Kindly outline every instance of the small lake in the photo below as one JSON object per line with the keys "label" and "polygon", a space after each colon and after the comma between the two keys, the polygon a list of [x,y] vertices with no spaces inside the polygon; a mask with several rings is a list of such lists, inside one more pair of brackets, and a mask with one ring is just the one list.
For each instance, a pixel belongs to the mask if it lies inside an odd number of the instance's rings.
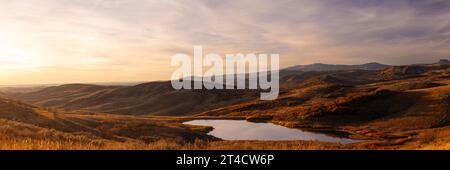
{"label": "small lake", "polygon": [[193,121],[184,122],[184,124],[194,125],[209,126],[213,127],[215,129],[207,134],[226,140],[264,140],[268,141],[270,140],[274,141],[279,140],[314,140],[326,142],[330,142],[346,144],[349,143],[359,142],[362,140],[355,140],[346,138],[342,138],[334,137],[319,133],[309,132],[303,131],[299,129],[294,129],[270,123],[259,123],[249,122],[245,120],[191,120]]}

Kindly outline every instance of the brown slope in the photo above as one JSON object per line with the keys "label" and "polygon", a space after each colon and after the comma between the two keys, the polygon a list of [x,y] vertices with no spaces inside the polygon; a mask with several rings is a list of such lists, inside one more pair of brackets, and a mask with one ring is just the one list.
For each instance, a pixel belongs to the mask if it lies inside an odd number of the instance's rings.
{"label": "brown slope", "polygon": [[82,84],[69,84],[65,85],[44,88],[44,89],[28,93],[21,93],[11,94],[10,96],[35,105],[46,107],[61,106],[74,100],[83,99],[95,94],[100,93],[108,92],[115,89],[120,88],[119,86],[105,86]]}
{"label": "brown slope", "polygon": [[[300,127],[321,126],[329,126],[336,127],[348,125],[355,126],[369,125],[376,128],[397,130],[414,129],[420,129],[445,126],[449,125],[449,109],[448,100],[450,93],[450,69],[446,66],[428,66],[417,69],[415,67],[402,67],[390,68],[368,74],[364,73],[354,73],[342,72],[316,76],[301,82],[297,87],[281,95],[277,101],[254,101],[217,109],[199,114],[213,116],[223,115],[246,116],[253,119],[270,117],[273,121],[288,121]],[[388,76],[379,77],[380,73],[386,76],[386,72],[393,76]],[[368,76],[357,76],[364,74]]]}
{"label": "brown slope", "polygon": [[[119,114],[134,114],[157,115],[188,115],[229,105],[256,99],[259,97],[259,90],[174,90],[168,80],[163,82],[154,82],[141,84],[134,86],[125,87],[105,86],[78,84],[72,84],[46,88],[37,92],[15,94],[14,97],[25,102],[44,107],[52,107],[78,110],[80,109],[95,112],[99,112]],[[282,71],[281,75],[282,89],[290,89],[303,80],[320,75],[326,74],[326,72],[312,72]]]}
{"label": "brown slope", "polygon": [[86,100],[72,102],[65,105],[65,108],[80,108],[98,111],[110,113],[123,114],[135,114],[158,115],[185,115],[217,107],[226,105],[230,103],[235,103],[250,100],[257,97],[256,91],[242,91],[214,90],[210,91],[200,90],[174,90],[169,82],[153,82],[130,87],[123,88],[112,91],[112,92],[94,96]]}
{"label": "brown slope", "polygon": [[4,98],[0,98],[0,119],[2,119],[29,124],[46,128],[55,129],[70,132],[75,131],[83,129],[77,125],[71,123],[64,120],[64,115],[56,112],[41,108],[26,104],[19,101]]}
{"label": "brown slope", "polygon": [[140,84],[135,86],[123,87],[114,87],[90,85],[82,85],[78,84],[50,87],[36,92],[30,93],[17,94],[14,97],[25,102],[45,107],[52,107],[68,109],[85,110],[97,112],[120,114],[172,115],[185,115],[231,104],[246,101],[257,98],[259,94],[256,90],[245,91],[243,90],[186,90],[174,90],[168,80],[164,82],[155,82]]}
{"label": "brown slope", "polygon": [[[169,81],[162,82],[154,82],[125,87],[88,85],[76,84],[51,87],[36,92],[19,94],[14,97],[26,102],[40,106],[47,107],[54,107],[68,109],[81,109],[96,112],[101,112],[118,114],[161,115],[189,115],[230,105],[253,100],[259,97],[259,91],[241,90],[173,90]],[[433,73],[437,71],[447,69],[449,65],[442,65],[424,66],[398,66],[387,68],[383,70],[348,70],[340,71],[308,72],[285,70],[280,71],[280,78],[282,90],[281,97],[286,96],[294,98],[292,94],[302,88],[312,87],[317,84],[322,85],[330,85],[329,89],[324,89],[318,88],[317,93],[322,95],[335,96],[339,96],[332,92],[336,89],[352,90],[352,87],[372,83],[400,80],[426,76],[426,73]],[[268,105],[277,106],[278,100]],[[313,93],[309,96],[314,96],[317,94]],[[327,100],[327,98],[320,100]]]}
{"label": "brown slope", "polygon": [[159,140],[178,141],[193,141],[198,139],[209,140],[218,140],[215,138],[207,135],[197,127],[192,127],[183,125],[176,120],[154,119],[134,116],[90,115],[81,115],[59,111],[52,111],[28,105],[17,101],[0,98],[0,149],[92,149],[104,147],[113,144],[110,148],[119,149],[123,147],[130,147],[132,145],[145,145],[149,142],[154,142]]}
{"label": "brown slope", "polygon": [[43,117],[33,110],[36,108],[34,107],[17,101],[0,98],[0,118],[22,121],[29,121],[41,119]]}

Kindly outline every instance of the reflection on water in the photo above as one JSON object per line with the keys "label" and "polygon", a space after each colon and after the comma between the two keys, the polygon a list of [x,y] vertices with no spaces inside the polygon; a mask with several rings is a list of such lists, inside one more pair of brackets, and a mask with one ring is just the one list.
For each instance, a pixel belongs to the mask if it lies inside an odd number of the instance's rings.
{"label": "reflection on water", "polygon": [[277,125],[270,123],[256,123],[250,122],[243,120],[194,120],[183,123],[185,124],[194,125],[210,126],[215,128],[208,134],[226,140],[315,140],[327,142],[343,143],[344,144],[348,143],[361,142],[358,140],[354,140],[345,138],[341,138],[333,137],[318,133],[308,132],[302,131],[298,129],[293,129],[282,126]]}

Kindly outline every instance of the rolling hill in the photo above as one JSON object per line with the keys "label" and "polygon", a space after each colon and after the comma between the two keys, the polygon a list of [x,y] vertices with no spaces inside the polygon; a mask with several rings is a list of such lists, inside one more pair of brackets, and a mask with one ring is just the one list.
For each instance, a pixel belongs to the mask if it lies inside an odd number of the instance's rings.
{"label": "rolling hill", "polygon": [[[259,90],[174,90],[171,86],[170,81],[162,81],[139,84],[132,86],[109,86],[82,84],[72,84],[49,87],[37,91],[22,93],[9,93],[10,97],[41,107],[47,107],[117,114],[146,115],[162,115],[167,116],[186,115],[190,115],[230,105],[256,100],[259,96]],[[294,68],[288,68],[280,71],[280,81],[281,93],[287,93],[298,90],[300,86],[312,86],[325,82],[329,82],[344,86],[352,86],[377,82],[409,78],[421,75],[426,72],[431,72],[447,65],[424,66],[420,65],[414,66],[389,66],[376,63],[369,63],[361,65],[320,65],[298,66],[299,70]],[[306,70],[316,70],[314,71],[304,71]]]}
{"label": "rolling hill", "polygon": [[22,101],[43,107],[52,107],[68,109],[78,109],[99,112],[119,114],[148,115],[185,115],[226,105],[254,99],[259,95],[256,90],[252,91],[241,91],[215,90],[211,91],[197,90],[182,90],[178,91],[173,89],[169,81],[163,82],[153,82],[141,84],[134,86],[105,86],[78,84],[72,84],[53,87],[49,87],[39,91],[28,93],[20,93],[12,94],[11,96]]}
{"label": "rolling hill", "polygon": [[280,75],[281,90],[280,97],[273,101],[259,101],[259,90],[173,90],[169,81],[145,83],[131,86],[117,86],[78,84],[71,84],[49,87],[29,92],[5,92],[0,97],[0,148],[15,149],[9,146],[23,146],[18,148],[61,148],[70,149],[129,148],[147,149],[170,148],[223,148],[248,147],[265,148],[269,145],[279,148],[286,148],[286,142],[249,142],[221,141],[206,134],[210,129],[206,127],[194,127],[181,124],[184,120],[203,118],[243,118],[251,121],[276,123],[284,126],[341,135],[353,138],[371,140],[360,144],[342,145],[300,141],[289,144],[303,149],[332,147],[333,148],[393,149],[400,148],[444,148],[450,139],[449,127],[450,123],[450,64],[440,64],[393,66],[381,69],[353,69],[313,71],[281,70]]}
{"label": "rolling hill", "polygon": [[369,126],[374,129],[383,130],[413,130],[443,127],[450,125],[450,65],[434,65],[432,66],[396,66],[373,72],[354,71],[350,72],[335,72],[310,78],[301,82],[293,89],[283,94],[275,101],[254,101],[232,105],[204,112],[198,115],[207,116],[244,116],[254,120],[270,118],[271,121],[278,122],[294,127],[308,128],[313,127],[328,127],[333,129],[348,126],[358,127]]}
{"label": "rolling hill", "polygon": [[125,148],[131,149],[135,147],[140,148],[148,148],[159,147],[152,145],[148,145],[149,142],[155,142],[161,140],[193,141],[197,139],[209,140],[213,141],[218,139],[207,135],[201,131],[193,130],[192,127],[182,125],[178,120],[166,119],[123,116],[117,116],[101,114],[86,114],[82,113],[41,108],[22,103],[11,99],[0,98],[0,149],[91,149],[112,148],[116,149]]}

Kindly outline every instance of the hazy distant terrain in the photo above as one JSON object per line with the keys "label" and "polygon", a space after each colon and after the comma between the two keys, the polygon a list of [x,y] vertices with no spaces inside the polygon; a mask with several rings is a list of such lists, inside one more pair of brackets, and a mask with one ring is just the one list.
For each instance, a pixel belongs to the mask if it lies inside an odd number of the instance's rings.
{"label": "hazy distant terrain", "polygon": [[358,70],[356,69],[365,70],[380,70],[389,67],[389,65],[382,64],[378,63],[370,63],[359,65],[333,65],[329,64],[315,63],[317,64],[305,65],[294,66],[292,67],[286,68],[286,70],[303,71],[333,71],[352,70]]}

